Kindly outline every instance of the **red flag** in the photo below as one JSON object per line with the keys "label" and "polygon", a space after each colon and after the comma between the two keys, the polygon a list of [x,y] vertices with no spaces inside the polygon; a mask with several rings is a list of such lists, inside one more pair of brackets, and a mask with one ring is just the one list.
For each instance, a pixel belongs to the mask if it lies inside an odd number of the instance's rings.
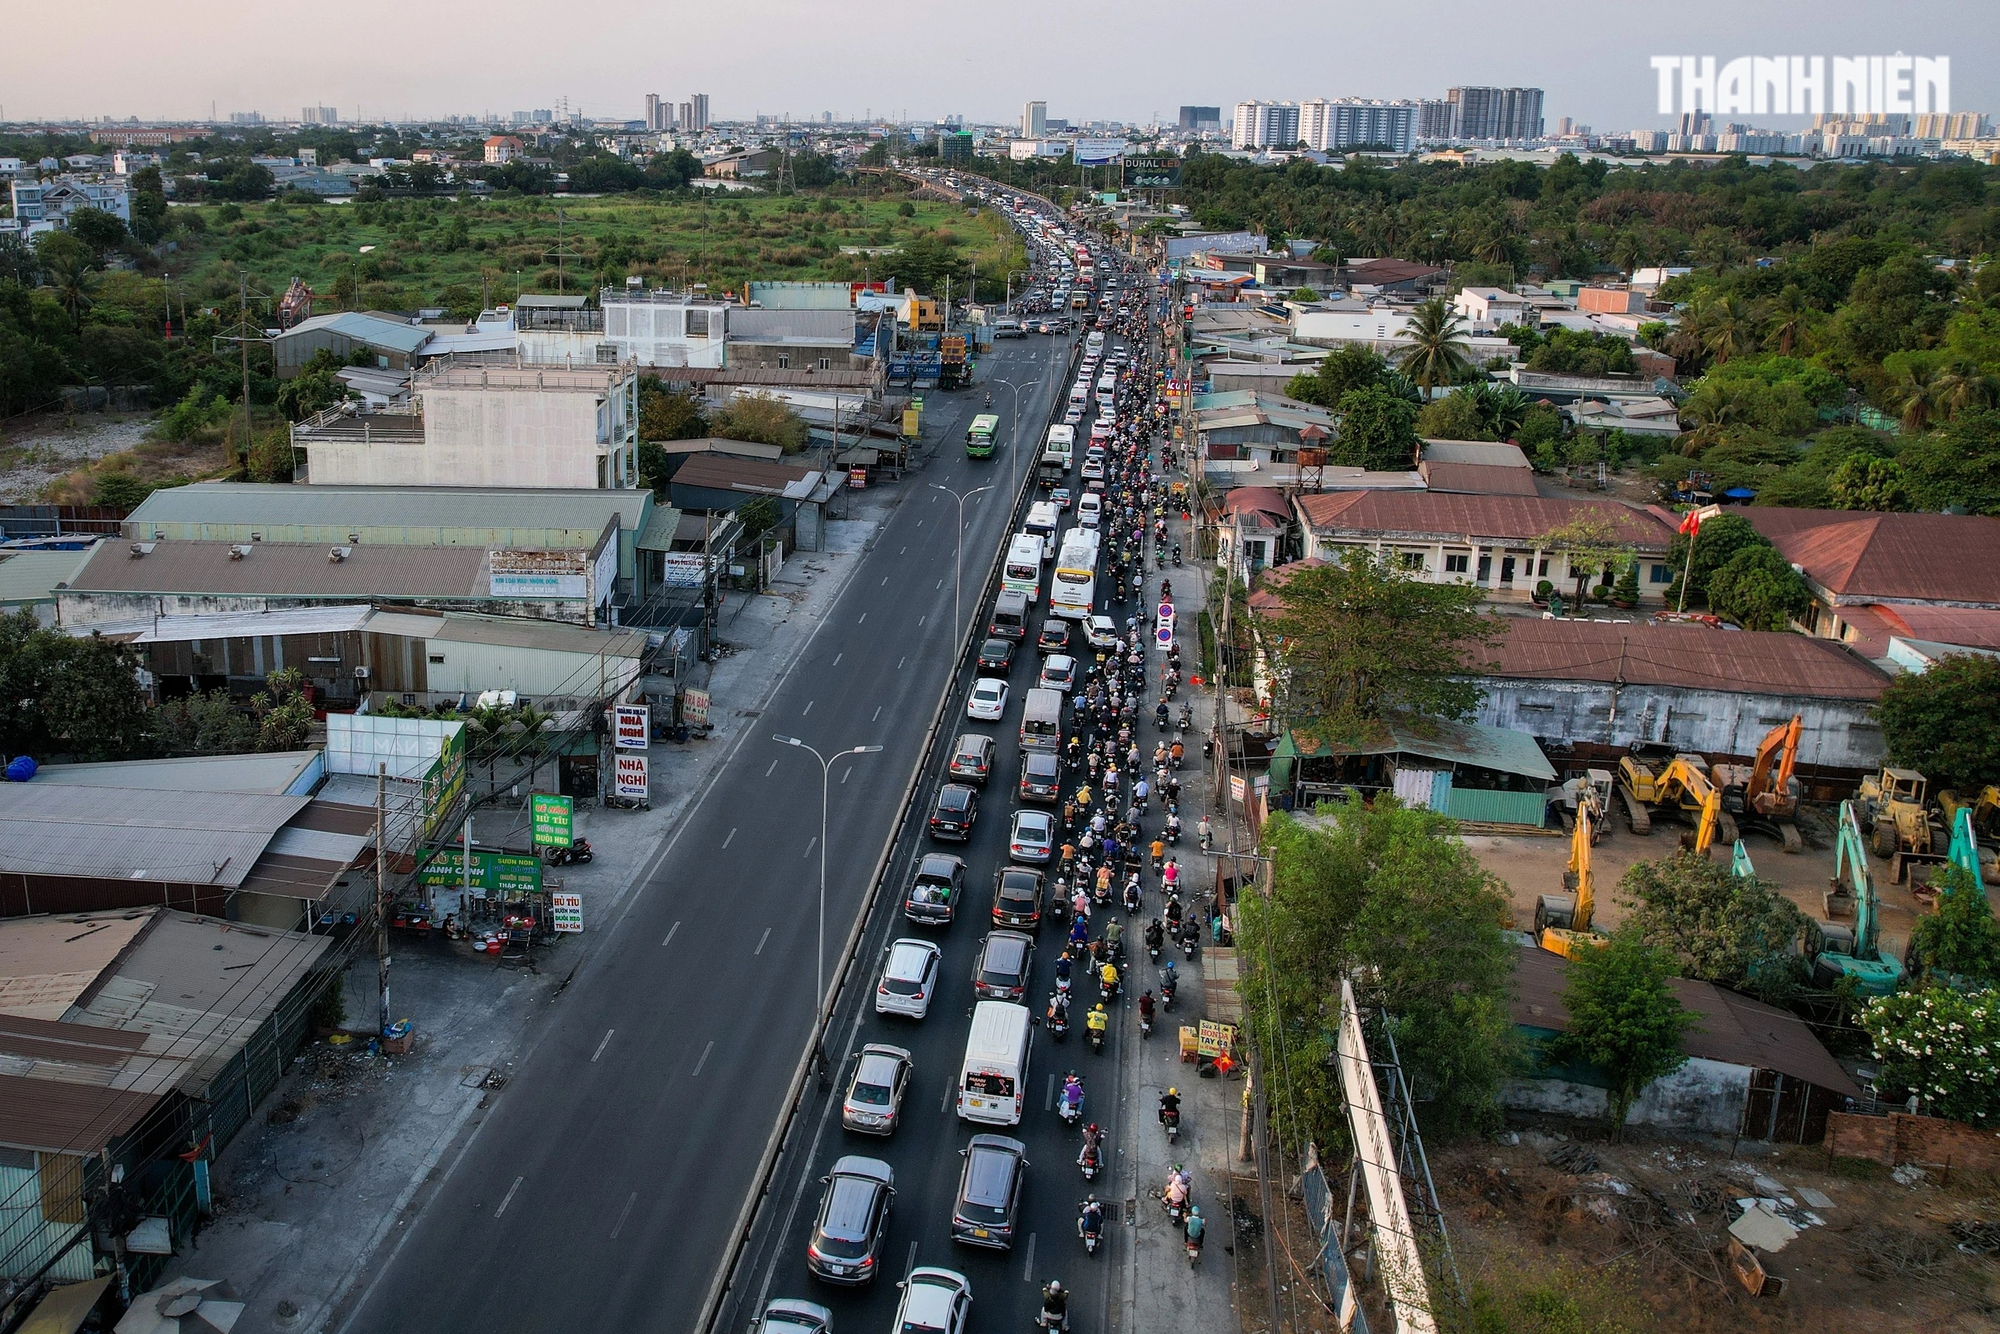
{"label": "red flag", "polygon": [[1678,529],[1680,533],[1692,536],[1697,533],[1701,521],[1698,511],[1691,510],[1685,516]]}

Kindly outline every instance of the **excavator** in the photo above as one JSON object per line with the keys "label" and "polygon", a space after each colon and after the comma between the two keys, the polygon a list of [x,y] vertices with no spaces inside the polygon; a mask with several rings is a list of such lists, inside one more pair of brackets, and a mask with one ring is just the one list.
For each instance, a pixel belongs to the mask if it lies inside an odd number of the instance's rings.
{"label": "excavator", "polygon": [[1751,764],[1716,764],[1711,771],[1712,780],[1722,791],[1723,811],[1735,817],[1740,827],[1766,832],[1778,840],[1787,854],[1798,854],[1804,845],[1795,821],[1799,801],[1794,777],[1803,720],[1797,713],[1788,722],[1772,728],[1759,743]]}
{"label": "excavator", "polygon": [[1815,978],[1825,985],[1843,976],[1851,979],[1861,995],[1873,997],[1891,995],[1903,975],[1902,964],[1879,952],[1878,904],[1854,800],[1840,805],[1836,847],[1836,873],[1825,902],[1829,918],[1833,915],[1837,900],[1851,894],[1855,913],[1854,931],[1829,920],[1818,923],[1825,944],[1814,963]]}
{"label": "excavator", "polygon": [[1578,957],[1587,946],[1602,946],[1608,939],[1591,928],[1594,905],[1594,883],[1591,859],[1594,817],[1591,802],[1578,805],[1565,884],[1571,894],[1539,896],[1534,919],[1535,935],[1541,948],[1568,958]]}
{"label": "excavator", "polygon": [[2000,840],[2000,787],[1989,785],[1974,797],[1962,799],[1950,788],[1937,793],[1937,803],[1948,827],[1953,829],[1956,837],[1959,812],[1964,809],[1970,816],[1971,833],[1975,840]]}
{"label": "excavator", "polygon": [[1870,836],[1875,855],[1892,861],[1890,883],[1900,883],[1904,863],[1942,860],[1933,854],[1933,835],[1926,804],[1927,778],[1915,770],[1885,766],[1878,774],[1862,779],[1854,803],[1859,827]]}
{"label": "excavator", "polygon": [[1721,791],[1709,775],[1707,763],[1700,755],[1681,753],[1656,773],[1652,765],[1628,755],[1620,759],[1617,794],[1624,805],[1628,825],[1634,834],[1650,834],[1653,811],[1678,810],[1693,820],[1695,827],[1689,846],[1703,856],[1718,839],[1727,846],[1738,841],[1739,833],[1734,817],[1723,809]]}

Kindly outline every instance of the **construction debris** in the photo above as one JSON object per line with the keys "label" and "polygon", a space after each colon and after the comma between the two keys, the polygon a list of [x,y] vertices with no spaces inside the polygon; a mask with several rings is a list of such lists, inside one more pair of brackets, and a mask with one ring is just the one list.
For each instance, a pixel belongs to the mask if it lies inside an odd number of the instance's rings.
{"label": "construction debris", "polygon": [[1765,1201],[1751,1201],[1748,1208],[1729,1227],[1728,1232],[1744,1245],[1765,1253],[1775,1253],[1791,1243],[1797,1236],[1800,1230],[1767,1206]]}
{"label": "construction debris", "polygon": [[2000,1223],[1977,1220],[1952,1222],[1948,1229],[1962,1253],[1977,1255],[2000,1255]]}
{"label": "construction debris", "polygon": [[1595,1172],[1598,1167],[1598,1158],[1582,1144],[1571,1142],[1563,1142],[1544,1154],[1544,1162],[1571,1175],[1582,1176]]}

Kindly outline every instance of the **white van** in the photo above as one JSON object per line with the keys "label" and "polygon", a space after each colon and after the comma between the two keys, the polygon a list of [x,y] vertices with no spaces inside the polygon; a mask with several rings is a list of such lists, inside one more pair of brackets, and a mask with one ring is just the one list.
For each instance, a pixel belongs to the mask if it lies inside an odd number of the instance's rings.
{"label": "white van", "polygon": [[1059,522],[1059,511],[1053,501],[1038,501],[1030,506],[1024,524],[1024,532],[1041,540],[1043,544],[1043,562],[1053,559],[1057,549]]}
{"label": "white van", "polygon": [[1105,334],[1100,331],[1092,331],[1086,337],[1086,355],[1093,357],[1101,355],[1105,344]]}
{"label": "white van", "polygon": [[1039,600],[1039,586],[1044,553],[1043,540],[1038,536],[1024,532],[1015,535],[1011,540],[1003,571],[1002,590],[1021,592],[1031,604]]}
{"label": "white van", "polygon": [[1027,1006],[999,1001],[980,1001],[975,1007],[961,1071],[956,1111],[960,1120],[1007,1126],[1019,1124],[1023,1118],[1030,1053],[1031,1016]]}
{"label": "white van", "polygon": [[1080,407],[1087,405],[1089,401],[1091,390],[1089,381],[1080,379],[1073,384],[1069,393],[1069,405]]}
{"label": "white van", "polygon": [[1103,501],[1100,493],[1093,491],[1085,491],[1078,500],[1078,520],[1082,526],[1095,529],[1099,526],[1102,514]]}

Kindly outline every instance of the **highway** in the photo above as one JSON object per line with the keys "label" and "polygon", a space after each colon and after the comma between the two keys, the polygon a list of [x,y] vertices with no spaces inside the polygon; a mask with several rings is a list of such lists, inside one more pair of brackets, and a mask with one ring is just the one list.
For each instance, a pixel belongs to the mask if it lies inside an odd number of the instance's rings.
{"label": "highway", "polygon": [[[397,1229],[330,1329],[352,1331],[583,1329],[685,1333],[693,1327],[784,1101],[813,1017],[821,769],[806,752],[771,742],[771,733],[791,733],[827,752],[868,744],[883,752],[838,761],[832,770],[826,923],[829,975],[901,809],[938,697],[955,665],[953,569],[959,506],[933,483],[959,490],[1002,483],[965,505],[964,618],[987,615],[979,590],[1014,518],[1007,487],[1034,470],[1030,451],[1067,379],[1068,339],[1038,337],[1003,343],[982,359],[973,391],[928,396],[931,423],[943,416],[943,444],[900,483],[906,493],[759,717],[747,718],[734,746],[539,1028],[508,1086],[451,1154],[413,1219]],[[961,1264],[975,1281],[976,1325],[990,1329],[992,1268],[948,1251],[932,1184],[913,1166],[889,1239],[896,1266],[917,1242],[920,1262]],[[1020,392],[1021,427],[991,460],[967,460],[960,441],[992,380],[1038,383]],[[974,840],[972,904],[983,914],[993,842],[1001,838],[1014,772],[1010,743]],[[927,1115],[950,1072],[927,1044],[919,1058],[920,1090],[892,1158],[956,1127]],[[969,1000],[970,953],[981,925],[968,913],[950,933],[946,975]],[[1041,1150],[1030,1206],[1053,1209],[1060,1191],[1039,1186],[1055,1153]],[[802,1249],[788,1244],[786,1292],[807,1294]],[[955,1011],[946,1003],[924,1033],[942,1051]],[[993,406],[1010,427],[1014,395],[999,388]],[[897,849],[889,890],[897,888],[907,850]],[[887,1310],[887,1283],[861,1300]],[[1015,670],[1017,692],[1030,673],[1031,650]]]}

